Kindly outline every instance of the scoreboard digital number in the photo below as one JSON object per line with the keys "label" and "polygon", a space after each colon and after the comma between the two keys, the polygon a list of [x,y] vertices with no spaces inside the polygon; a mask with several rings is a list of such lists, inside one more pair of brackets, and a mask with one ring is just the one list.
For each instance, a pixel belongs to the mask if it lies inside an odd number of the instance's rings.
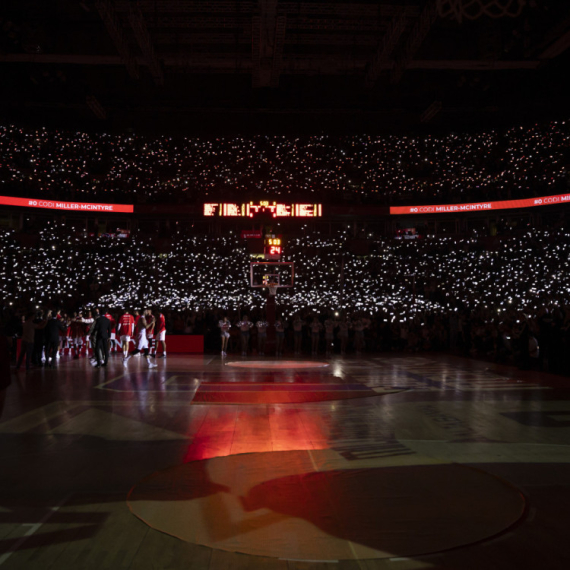
{"label": "scoreboard digital number", "polygon": [[288,204],[265,201],[256,202],[252,202],[240,204],[232,203],[208,203],[204,204],[203,211],[203,216],[240,217],[245,217],[252,218],[259,214],[264,214],[274,218],[303,218],[322,217],[322,204]]}
{"label": "scoreboard digital number", "polygon": [[271,235],[272,236],[266,236],[264,246],[264,256],[266,260],[277,260],[281,258],[282,252],[282,241],[280,237],[276,237]]}

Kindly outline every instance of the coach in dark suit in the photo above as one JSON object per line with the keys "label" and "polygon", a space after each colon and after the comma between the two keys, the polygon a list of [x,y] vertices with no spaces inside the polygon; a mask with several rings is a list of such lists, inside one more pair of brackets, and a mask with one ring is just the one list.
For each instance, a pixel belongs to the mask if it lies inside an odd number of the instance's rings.
{"label": "coach in dark suit", "polygon": [[[109,353],[109,341],[111,334],[112,326],[111,321],[102,314],[96,320],[93,332],[96,336],[96,345],[95,354],[97,361],[96,367],[106,366],[108,361]],[[103,357],[103,364],[101,364],[101,357]]]}
{"label": "coach in dark suit", "polygon": [[56,314],[50,312],[48,315],[48,319],[45,328],[46,357],[47,361],[47,366],[55,367],[57,351],[60,343],[60,332],[64,332],[67,330],[67,326],[60,320],[58,320]]}

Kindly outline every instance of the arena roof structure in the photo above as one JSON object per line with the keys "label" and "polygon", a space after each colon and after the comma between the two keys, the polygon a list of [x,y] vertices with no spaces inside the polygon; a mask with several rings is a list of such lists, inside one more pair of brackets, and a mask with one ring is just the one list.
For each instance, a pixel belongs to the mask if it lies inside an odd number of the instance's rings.
{"label": "arena roof structure", "polygon": [[569,89],[562,79],[568,70],[570,38],[570,3],[556,0],[469,0],[475,10],[494,3],[499,11],[465,16],[461,20],[441,7],[457,5],[457,0],[293,1],[265,0],[240,1],[220,0],[22,0],[2,3],[0,10],[0,120],[113,131],[129,129],[198,134],[202,132],[313,132],[321,130],[344,132],[397,132],[428,129],[458,129],[566,117]]}

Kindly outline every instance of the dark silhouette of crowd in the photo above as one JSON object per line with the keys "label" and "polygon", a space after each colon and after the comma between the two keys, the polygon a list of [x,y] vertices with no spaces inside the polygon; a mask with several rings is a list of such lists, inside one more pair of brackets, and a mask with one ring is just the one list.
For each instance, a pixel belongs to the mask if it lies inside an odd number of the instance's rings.
{"label": "dark silhouette of crowd", "polygon": [[[347,229],[330,236],[314,234],[289,238],[283,260],[296,262],[295,288],[278,290],[277,313],[286,324],[285,347],[291,350],[293,342],[292,322],[298,314],[306,324],[304,336],[314,315],[321,321],[348,321],[347,351],[356,351],[356,335],[363,351],[403,351],[452,350],[500,361],[514,360],[524,367],[541,365],[549,370],[568,373],[568,356],[570,352],[570,271],[570,232],[562,227],[541,229],[528,228],[494,238],[433,236],[410,241],[378,236],[369,237],[370,250],[364,255],[351,252],[352,233]],[[204,334],[207,350],[217,350],[221,341],[218,323],[225,313],[236,324],[246,312],[254,323],[263,318],[266,292],[249,287],[249,255],[246,242],[233,233],[225,236],[190,235],[182,228],[172,233],[166,253],[163,240],[158,253],[153,235],[135,232],[128,240],[109,236],[84,236],[62,222],[48,222],[33,241],[20,242],[21,235],[7,229],[0,232],[0,291],[3,326],[9,337],[20,333],[21,317],[31,311],[62,309],[68,313],[95,306],[107,306],[118,314],[122,308],[141,309],[158,306],[165,314],[168,334]],[[325,351],[325,336],[321,330],[316,352]],[[339,329],[335,328],[333,350],[340,352]],[[365,324],[354,328],[356,320]],[[229,351],[235,348],[230,338]]]}

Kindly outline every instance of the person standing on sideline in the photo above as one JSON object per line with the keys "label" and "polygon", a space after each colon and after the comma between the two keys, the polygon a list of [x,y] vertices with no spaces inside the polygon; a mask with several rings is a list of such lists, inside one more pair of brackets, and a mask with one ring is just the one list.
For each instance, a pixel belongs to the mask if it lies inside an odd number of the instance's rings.
{"label": "person standing on sideline", "polygon": [[26,363],[26,371],[30,368],[31,361],[34,344],[35,330],[41,326],[34,322],[34,312],[26,313],[24,324],[23,322],[23,331],[19,357],[16,366],[17,371],[20,367],[25,357]]}
{"label": "person standing on sideline", "polygon": [[320,332],[323,328],[323,326],[319,320],[317,316],[314,316],[311,323],[309,327],[311,331],[312,349],[312,355],[314,356],[318,354],[319,341],[320,337]]}
{"label": "person standing on sideline", "polygon": [[106,367],[108,362],[109,352],[109,342],[112,328],[112,324],[105,314],[96,318],[94,329],[94,333],[96,337],[95,356],[97,361],[96,366],[98,368],[102,366]]}
{"label": "person standing on sideline", "polygon": [[364,347],[364,329],[368,327],[363,320],[359,317],[353,322],[352,327],[354,331],[354,344],[357,356],[361,354]]}
{"label": "person standing on sideline", "polygon": [[341,347],[340,346],[341,351],[341,355],[346,355],[347,346],[349,335],[349,330],[351,325],[346,316],[339,321],[337,325],[339,330],[338,333],[338,337],[340,341]]}
{"label": "person standing on sideline", "polygon": [[304,321],[301,318],[297,313],[293,321],[294,341],[294,353],[296,357],[301,354],[302,345],[303,329],[305,325]]}
{"label": "person standing on sideline", "polygon": [[67,330],[67,326],[60,320],[58,318],[57,314],[52,315],[51,311],[48,315],[48,319],[45,328],[46,352],[46,366],[55,367],[56,357],[60,342],[60,333]]}
{"label": "person standing on sideline", "polygon": [[32,365],[41,367],[43,362],[43,356],[45,341],[45,327],[47,322],[44,318],[44,314],[42,310],[39,310],[36,314],[34,321],[35,326],[34,341],[34,345],[32,355]]}
{"label": "person standing on sideline", "polygon": [[217,323],[221,331],[221,356],[227,356],[227,348],[230,335],[229,329],[231,328],[231,323],[226,315]]}
{"label": "person standing on sideline", "polygon": [[134,334],[135,326],[135,319],[128,311],[128,309],[125,309],[124,314],[120,317],[117,330],[121,344],[123,352],[123,357],[125,361],[128,357],[129,347],[130,341]]}
{"label": "person standing on sideline", "polygon": [[256,326],[258,334],[257,335],[258,351],[258,355],[264,356],[265,348],[267,340],[267,330],[269,323],[262,319],[256,322]]}
{"label": "person standing on sideline", "polygon": [[248,345],[249,345],[250,330],[253,326],[253,323],[249,319],[248,315],[244,315],[243,319],[236,324],[240,330],[241,342],[242,356],[247,356]]}
{"label": "person standing on sideline", "polygon": [[324,322],[325,333],[326,355],[331,356],[333,352],[334,346],[334,329],[336,325],[335,321],[329,317]]}
{"label": "person standing on sideline", "polygon": [[276,348],[276,356],[282,356],[285,334],[285,321],[279,318],[274,323],[275,330]]}

